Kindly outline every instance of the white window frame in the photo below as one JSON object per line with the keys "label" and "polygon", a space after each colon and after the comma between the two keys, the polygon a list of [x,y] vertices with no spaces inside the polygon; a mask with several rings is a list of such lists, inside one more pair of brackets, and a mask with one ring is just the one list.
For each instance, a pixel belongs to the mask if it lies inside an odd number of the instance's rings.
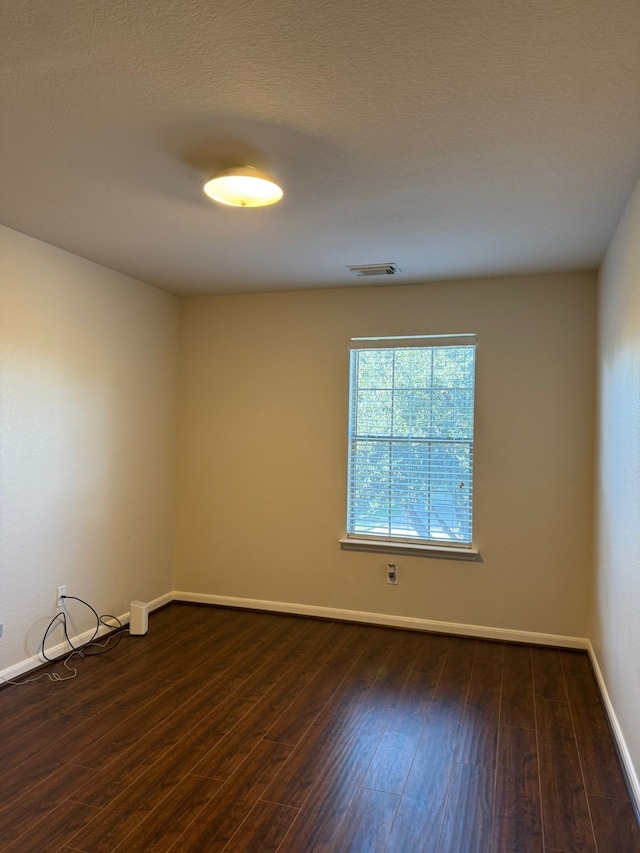
{"label": "white window frame", "polygon": [[[437,347],[469,347],[474,349],[474,379],[472,417],[475,406],[475,358],[476,336],[472,334],[454,334],[450,335],[434,335],[352,338],[350,345],[350,356],[349,449],[347,495],[347,534],[339,540],[344,550],[375,551],[424,556],[436,556],[456,559],[479,560],[479,553],[470,535],[468,541],[438,538],[422,539],[414,535],[405,535],[356,532],[353,528],[358,525],[352,524],[350,529],[349,520],[354,518],[352,503],[355,499],[352,478],[352,465],[354,461],[354,447],[358,437],[354,426],[358,409],[358,382],[354,374],[354,350],[390,349],[397,351],[415,347],[433,349]],[[470,511],[469,525],[472,519],[473,473],[473,429],[468,444],[471,461],[469,492]],[[391,434],[380,438],[382,445],[388,440],[390,448],[394,438]]]}

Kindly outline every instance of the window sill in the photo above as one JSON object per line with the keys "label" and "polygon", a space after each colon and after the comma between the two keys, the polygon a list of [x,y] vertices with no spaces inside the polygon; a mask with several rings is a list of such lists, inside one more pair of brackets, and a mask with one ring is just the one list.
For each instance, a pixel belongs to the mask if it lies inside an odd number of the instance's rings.
{"label": "window sill", "polygon": [[473,548],[463,548],[450,546],[389,541],[374,539],[345,538],[339,540],[342,550],[364,551],[397,554],[405,554],[410,556],[429,557],[469,561],[482,562],[482,558],[478,550]]}

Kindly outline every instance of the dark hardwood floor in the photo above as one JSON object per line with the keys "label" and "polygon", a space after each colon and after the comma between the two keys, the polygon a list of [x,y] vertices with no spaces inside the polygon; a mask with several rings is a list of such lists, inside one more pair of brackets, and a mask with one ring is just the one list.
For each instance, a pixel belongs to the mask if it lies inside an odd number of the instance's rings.
{"label": "dark hardwood floor", "polygon": [[148,635],[125,638],[111,654],[79,660],[76,679],[0,689],[0,850],[21,853],[56,851],[173,853],[303,853],[307,851],[357,853],[639,853],[640,834],[586,654],[270,614],[175,604],[151,616]]}

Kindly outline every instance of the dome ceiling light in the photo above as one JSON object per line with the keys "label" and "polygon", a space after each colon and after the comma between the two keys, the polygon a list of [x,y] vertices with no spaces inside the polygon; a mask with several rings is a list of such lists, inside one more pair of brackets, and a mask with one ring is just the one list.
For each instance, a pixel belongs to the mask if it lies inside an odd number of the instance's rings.
{"label": "dome ceiling light", "polygon": [[209,198],[224,205],[242,207],[258,207],[270,205],[279,201],[283,196],[283,191],[271,176],[251,166],[238,166],[219,171],[204,184],[204,191]]}

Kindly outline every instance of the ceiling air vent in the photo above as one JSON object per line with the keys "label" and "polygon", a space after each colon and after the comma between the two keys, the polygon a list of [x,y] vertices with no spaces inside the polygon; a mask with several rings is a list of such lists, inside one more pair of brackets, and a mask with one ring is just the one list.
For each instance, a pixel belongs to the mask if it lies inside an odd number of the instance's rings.
{"label": "ceiling air vent", "polygon": [[396,275],[400,270],[397,264],[391,263],[381,264],[354,266],[347,267],[358,277],[368,276],[383,276]]}

